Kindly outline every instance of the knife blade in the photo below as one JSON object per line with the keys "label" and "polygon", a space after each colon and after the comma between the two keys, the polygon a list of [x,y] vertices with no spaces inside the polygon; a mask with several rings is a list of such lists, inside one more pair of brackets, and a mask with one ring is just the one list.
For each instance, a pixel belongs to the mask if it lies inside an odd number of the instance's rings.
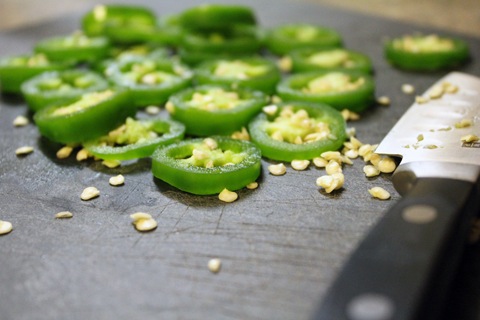
{"label": "knife blade", "polygon": [[435,83],[408,109],[382,141],[376,150],[379,154],[402,157],[401,161],[392,178],[394,186],[402,196],[371,229],[353,252],[328,291],[320,307],[314,315],[313,319],[332,320],[387,320],[438,319],[442,311],[442,305],[461,256],[472,220],[480,209],[480,141],[462,141],[463,137],[473,134],[480,135],[480,78],[464,73],[452,72]]}

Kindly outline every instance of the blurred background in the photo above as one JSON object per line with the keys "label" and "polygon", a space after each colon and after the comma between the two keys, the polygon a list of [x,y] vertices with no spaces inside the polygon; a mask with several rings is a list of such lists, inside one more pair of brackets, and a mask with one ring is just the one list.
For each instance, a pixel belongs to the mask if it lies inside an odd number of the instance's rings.
{"label": "blurred background", "polygon": [[[480,0],[291,0],[293,1],[323,4],[369,14],[376,15],[412,23],[422,26],[427,26],[480,37]],[[91,0],[72,1],[64,0],[0,0],[0,30],[5,30],[24,25],[29,25],[80,10],[84,11],[99,3],[115,2],[110,0],[105,1]]]}

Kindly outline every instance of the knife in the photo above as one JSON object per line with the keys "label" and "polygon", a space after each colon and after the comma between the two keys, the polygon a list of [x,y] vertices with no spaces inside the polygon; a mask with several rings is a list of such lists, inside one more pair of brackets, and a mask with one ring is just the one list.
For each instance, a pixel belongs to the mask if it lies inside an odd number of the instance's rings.
{"label": "knife", "polygon": [[480,210],[480,141],[463,142],[462,138],[469,134],[480,135],[480,78],[465,73],[451,72],[431,86],[403,115],[379,145],[375,152],[383,155],[398,156],[402,159],[392,178],[395,189],[402,195],[400,201],[391,207],[360,243],[343,267],[313,318],[324,320],[388,320],[439,319],[447,292],[462,253],[471,223]]}

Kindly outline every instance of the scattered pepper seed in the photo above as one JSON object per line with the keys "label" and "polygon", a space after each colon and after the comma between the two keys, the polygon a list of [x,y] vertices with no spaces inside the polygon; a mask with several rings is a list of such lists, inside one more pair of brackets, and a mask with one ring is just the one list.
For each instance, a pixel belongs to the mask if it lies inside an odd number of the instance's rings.
{"label": "scattered pepper seed", "polygon": [[283,175],[286,173],[286,167],[283,163],[279,163],[279,164],[274,165],[270,165],[269,164],[268,169],[271,174],[276,176]]}
{"label": "scattered pepper seed", "polygon": [[111,177],[110,176],[109,183],[110,185],[115,186],[119,186],[124,184],[125,180],[124,176],[120,174],[119,175]]}
{"label": "scattered pepper seed", "polygon": [[480,139],[477,135],[473,134],[469,134],[461,137],[461,141],[467,143],[479,141]]}
{"label": "scattered pepper seed", "polygon": [[154,220],[150,214],[142,212],[137,212],[129,216],[133,220],[132,223],[135,227],[137,231],[145,232],[150,231],[151,231],[157,228],[158,224],[157,224],[156,220]]}
{"label": "scattered pepper seed", "polygon": [[61,212],[57,212],[59,213],[55,214],[55,218],[58,219],[65,219],[72,218],[73,216],[73,214],[69,211],[63,211]]}
{"label": "scattered pepper seed", "polygon": [[387,96],[381,96],[377,98],[377,102],[378,104],[383,106],[387,106],[391,104],[391,101],[389,97]]}
{"label": "scattered pepper seed", "polygon": [[406,94],[413,94],[415,91],[415,89],[413,85],[409,84],[403,84],[401,87],[402,92]]}
{"label": "scattered pepper seed", "polygon": [[258,182],[252,182],[248,184],[247,183],[246,188],[251,190],[256,189],[257,189],[259,185]]}
{"label": "scattered pepper seed", "polygon": [[238,198],[238,194],[225,188],[219,193],[218,197],[221,201],[229,203],[236,201]]}
{"label": "scattered pepper seed", "polygon": [[309,160],[295,160],[291,161],[291,166],[294,170],[301,171],[305,170],[305,169],[309,166],[310,162]]}
{"label": "scattered pepper seed", "polygon": [[13,121],[13,125],[16,127],[20,127],[25,126],[29,124],[29,120],[25,116],[19,115]]}
{"label": "scattered pepper seed", "polygon": [[420,96],[416,96],[415,101],[416,103],[421,104],[427,103],[430,100],[426,97]]}
{"label": "scattered pepper seed", "polygon": [[262,111],[266,114],[272,116],[277,112],[278,108],[278,106],[276,105],[269,105],[264,107],[263,106]]}
{"label": "scattered pepper seed", "polygon": [[145,112],[150,115],[155,115],[159,114],[161,110],[160,107],[153,105],[149,106],[148,105],[145,109]]}
{"label": "scattered pepper seed", "polygon": [[34,148],[30,146],[22,146],[24,147],[17,148],[15,151],[16,155],[18,156],[22,156],[27,155],[33,152],[34,150]]}
{"label": "scattered pepper seed", "polygon": [[13,227],[11,223],[7,221],[4,221],[0,220],[0,235],[4,235],[10,233],[13,229]]}
{"label": "scattered pepper seed", "polygon": [[380,175],[380,170],[375,167],[376,166],[371,165],[367,165],[363,167],[363,171],[366,177],[372,177]]}
{"label": "scattered pepper seed", "polygon": [[377,198],[381,200],[386,200],[390,198],[390,193],[384,189],[380,187],[374,187],[368,190],[371,195],[375,198]]}
{"label": "scattered pepper seed", "polygon": [[121,162],[117,160],[103,160],[102,162],[102,166],[103,165],[109,168],[115,168],[120,166],[121,164]]}
{"label": "scattered pepper seed", "polygon": [[472,126],[473,125],[473,121],[470,119],[462,119],[462,120],[456,123],[455,124],[455,128],[459,129],[463,128],[467,128]]}
{"label": "scattered pepper seed", "polygon": [[57,151],[56,156],[59,159],[64,159],[68,158],[71,154],[73,150],[73,147],[69,146],[65,146],[63,147]]}
{"label": "scattered pepper seed", "polygon": [[208,261],[208,269],[213,273],[217,273],[220,271],[221,267],[221,260],[217,258],[213,258]]}
{"label": "scattered pepper seed", "polygon": [[82,200],[87,201],[97,197],[101,194],[100,193],[98,189],[94,187],[88,187],[84,189],[80,197],[81,197]]}
{"label": "scattered pepper seed", "polygon": [[91,156],[87,149],[83,148],[77,152],[76,156],[76,160],[78,161],[82,161],[87,159]]}

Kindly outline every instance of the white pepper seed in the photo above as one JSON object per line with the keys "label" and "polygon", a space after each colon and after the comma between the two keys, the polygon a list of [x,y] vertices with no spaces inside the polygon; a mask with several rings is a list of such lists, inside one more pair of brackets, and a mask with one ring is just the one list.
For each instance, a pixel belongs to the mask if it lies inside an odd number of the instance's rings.
{"label": "white pepper seed", "polygon": [[401,88],[402,92],[406,94],[413,94],[415,91],[415,89],[413,85],[409,84],[403,84]]}
{"label": "white pepper seed", "polygon": [[390,198],[390,193],[384,189],[380,187],[374,187],[368,190],[371,195],[375,198],[377,198],[381,200],[386,200]]}
{"label": "white pepper seed", "polygon": [[286,172],[286,166],[282,163],[278,163],[280,164],[273,165],[269,165],[268,167],[268,171],[273,175],[279,176],[280,175],[284,175]]}
{"label": "white pepper seed", "polygon": [[334,160],[330,160],[326,167],[325,166],[326,172],[327,174],[331,175],[335,173],[342,172],[342,169],[340,165],[337,161]]}
{"label": "white pepper seed", "polygon": [[263,107],[262,110],[265,114],[272,116],[273,115],[277,112],[278,108],[278,106],[276,105],[270,105]]}
{"label": "white pepper seed", "polygon": [[97,197],[101,194],[100,193],[98,189],[94,187],[88,187],[84,189],[80,197],[81,197],[82,200],[87,201]]}
{"label": "white pepper seed", "polygon": [[34,150],[34,148],[30,146],[22,146],[24,147],[17,148],[15,151],[16,155],[18,156],[22,156],[27,155],[33,152]]}
{"label": "white pepper seed", "polygon": [[213,273],[217,273],[220,271],[221,267],[221,260],[217,258],[213,258],[208,261],[208,269]]}
{"label": "white pepper seed", "polygon": [[59,159],[64,159],[68,158],[71,154],[73,150],[74,149],[70,146],[65,146],[63,147],[57,151],[56,156]]}
{"label": "white pepper seed", "polygon": [[381,105],[386,106],[390,105],[391,101],[389,97],[387,96],[381,96],[377,98],[377,103]]}
{"label": "white pepper seed", "polygon": [[321,168],[325,168],[328,163],[329,162],[325,159],[321,157],[317,157],[313,159],[313,162],[316,167]]}
{"label": "white pepper seed", "polygon": [[247,183],[246,188],[251,190],[256,189],[257,189],[259,185],[258,182],[252,182],[248,184]]}
{"label": "white pepper seed", "polygon": [[238,194],[225,188],[219,193],[218,197],[221,201],[229,203],[236,201],[238,198]]}
{"label": "white pepper seed", "polygon": [[380,174],[380,170],[379,170],[375,167],[372,165],[367,165],[363,167],[363,172],[364,172],[366,177],[371,177],[378,176]]}
{"label": "white pepper seed", "polygon": [[13,125],[16,127],[20,127],[25,126],[29,124],[29,120],[25,116],[19,115],[13,121]]}
{"label": "white pepper seed", "polygon": [[136,220],[143,219],[150,219],[153,217],[150,214],[142,212],[137,212],[135,213],[130,215],[130,217],[133,221],[134,223]]}
{"label": "white pepper seed", "polygon": [[121,164],[121,162],[117,160],[103,160],[102,162],[102,166],[103,165],[109,168],[115,168],[120,166]]}
{"label": "white pepper seed", "polygon": [[474,134],[468,134],[470,135],[466,135],[461,137],[461,141],[466,143],[475,142],[480,140],[480,138]]}
{"label": "white pepper seed", "polygon": [[383,173],[392,173],[396,168],[396,164],[392,157],[383,157],[378,163],[376,166],[379,171]]}
{"label": "white pepper seed", "polygon": [[429,98],[421,96],[416,96],[415,98],[415,102],[419,104],[423,104],[428,102],[429,100]]}
{"label": "white pepper seed", "polygon": [[455,128],[459,129],[463,128],[467,128],[473,126],[473,121],[470,119],[462,119],[462,120],[456,123],[455,124]]}
{"label": "white pepper seed", "polygon": [[301,171],[305,170],[305,169],[309,166],[310,162],[309,160],[295,160],[291,161],[291,166],[294,170]]}
{"label": "white pepper seed", "polygon": [[135,220],[133,223],[137,231],[145,232],[150,231],[151,231],[157,228],[158,224],[153,218],[142,218]]}
{"label": "white pepper seed", "polygon": [[73,214],[69,211],[61,211],[63,212],[59,212],[55,214],[55,218],[58,219],[65,219],[72,218],[73,216]]}
{"label": "white pepper seed", "polygon": [[110,176],[109,183],[110,185],[115,186],[119,186],[124,184],[125,180],[124,176],[120,174],[119,175],[111,177]]}
{"label": "white pepper seed", "polygon": [[76,156],[76,160],[78,161],[82,161],[87,159],[91,156],[87,149],[82,148],[82,149],[77,152]]}
{"label": "white pepper seed", "polygon": [[0,235],[4,235],[10,233],[13,229],[13,227],[11,223],[7,221],[4,221],[0,220]]}
{"label": "white pepper seed", "polygon": [[153,105],[149,106],[148,105],[145,109],[146,113],[150,115],[155,115],[159,114],[161,110],[160,107]]}

